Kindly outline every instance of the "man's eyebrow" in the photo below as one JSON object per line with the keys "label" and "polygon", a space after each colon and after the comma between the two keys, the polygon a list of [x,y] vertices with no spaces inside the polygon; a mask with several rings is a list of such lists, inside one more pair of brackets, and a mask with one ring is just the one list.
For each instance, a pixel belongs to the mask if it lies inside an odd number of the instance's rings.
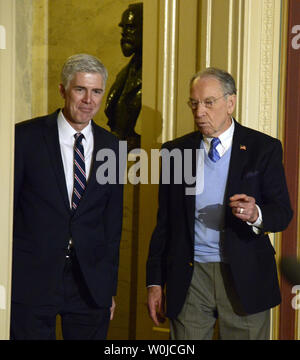
{"label": "man's eyebrow", "polygon": [[[215,96],[209,96],[205,98],[201,101],[209,100],[212,100],[216,98]],[[190,97],[189,99],[192,101],[197,101],[199,100]]]}
{"label": "man's eyebrow", "polygon": [[[87,89],[87,87],[82,85],[75,85],[74,88],[85,89]],[[104,89],[102,88],[92,88],[93,91],[104,91]]]}

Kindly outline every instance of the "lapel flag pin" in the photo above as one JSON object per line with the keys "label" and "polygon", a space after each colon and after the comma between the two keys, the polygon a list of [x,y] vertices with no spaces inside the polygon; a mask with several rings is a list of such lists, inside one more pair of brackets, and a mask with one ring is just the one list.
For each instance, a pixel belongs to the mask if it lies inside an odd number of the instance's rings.
{"label": "lapel flag pin", "polygon": [[246,146],[244,145],[240,145],[240,150],[246,150]]}

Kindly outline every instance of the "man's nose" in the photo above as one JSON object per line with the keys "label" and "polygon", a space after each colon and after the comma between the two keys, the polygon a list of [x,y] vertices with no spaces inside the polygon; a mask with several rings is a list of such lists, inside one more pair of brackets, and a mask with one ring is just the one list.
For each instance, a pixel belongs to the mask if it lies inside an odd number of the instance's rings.
{"label": "man's nose", "polygon": [[196,117],[200,117],[206,114],[206,108],[203,102],[198,102],[196,109],[194,110],[194,114]]}
{"label": "man's nose", "polygon": [[92,99],[92,95],[91,92],[87,91],[86,90],[83,100],[85,103],[91,103]]}

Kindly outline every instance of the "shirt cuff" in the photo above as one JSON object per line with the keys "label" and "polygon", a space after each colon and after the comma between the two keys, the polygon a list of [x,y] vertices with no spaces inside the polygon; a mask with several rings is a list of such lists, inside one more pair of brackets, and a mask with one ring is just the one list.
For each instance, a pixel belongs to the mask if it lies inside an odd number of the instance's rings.
{"label": "shirt cuff", "polygon": [[257,209],[259,214],[257,220],[253,223],[248,222],[246,223],[250,226],[252,226],[252,230],[257,234],[259,234],[260,233],[263,226],[262,212],[261,211],[260,207],[256,204]]}

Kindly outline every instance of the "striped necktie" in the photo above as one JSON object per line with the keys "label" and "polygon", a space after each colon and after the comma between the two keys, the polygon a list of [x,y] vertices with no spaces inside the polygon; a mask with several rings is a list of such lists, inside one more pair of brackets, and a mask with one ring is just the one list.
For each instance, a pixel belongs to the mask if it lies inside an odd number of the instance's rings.
{"label": "striped necktie", "polygon": [[218,144],[220,144],[221,143],[219,138],[214,138],[211,140],[210,149],[208,153],[209,158],[214,162],[217,162],[220,158],[220,156],[216,148]]}
{"label": "striped necktie", "polygon": [[78,205],[86,187],[86,177],[85,166],[84,149],[82,144],[82,140],[84,137],[84,135],[80,133],[77,133],[73,136],[75,137],[74,154],[74,185],[72,201],[72,210],[74,211],[77,209]]}

